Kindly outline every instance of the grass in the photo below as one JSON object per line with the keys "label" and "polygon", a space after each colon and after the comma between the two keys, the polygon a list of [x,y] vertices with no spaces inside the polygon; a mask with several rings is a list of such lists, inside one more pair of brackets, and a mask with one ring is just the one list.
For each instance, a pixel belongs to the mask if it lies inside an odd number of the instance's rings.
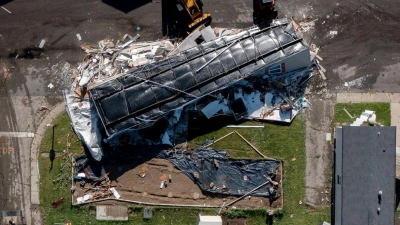
{"label": "grass", "polygon": [[[40,190],[40,198],[42,214],[46,219],[46,224],[52,224],[58,222],[65,222],[66,220],[77,221],[83,217],[84,218],[85,211],[70,207],[71,199],[71,162],[70,160],[72,155],[77,155],[83,153],[83,147],[79,140],[71,128],[69,118],[65,112],[64,112],[53,121],[54,127],[50,127],[48,127],[42,139],[39,153],[50,153],[54,151],[53,156],[55,156],[52,164],[50,157],[39,156],[38,160],[40,173],[40,182],[39,186]],[[61,198],[62,196],[65,202],[55,209],[50,205],[55,201]],[[71,143],[70,154],[64,154],[67,144],[68,133]],[[53,138],[53,129],[54,128],[54,141]]]}
{"label": "grass", "polygon": [[54,126],[54,143],[53,140],[53,127],[49,126],[43,136],[42,141],[40,147],[40,153],[49,153],[52,148],[53,143],[54,144],[53,149],[56,153],[62,153],[66,149],[67,141],[67,136],[69,133],[70,137],[71,147],[70,151],[77,154],[83,152],[83,147],[80,143],[78,138],[72,130],[70,123],[71,122],[66,112],[64,112],[55,119],[52,123]]}
{"label": "grass", "polygon": [[[308,208],[304,203],[300,205],[299,201],[305,202],[305,132],[303,115],[299,115],[290,125],[284,124],[280,125],[264,123],[265,128],[256,128],[236,129],[239,133],[254,145],[260,152],[269,157],[282,159],[284,163],[283,183],[284,187],[284,203],[282,216],[274,218],[274,224],[317,224],[323,221],[330,221],[330,208],[326,207],[316,210]],[[71,207],[70,183],[66,181],[54,182],[62,173],[71,173],[67,171],[60,171],[62,165],[66,163],[63,157],[56,158],[53,163],[53,167],[50,171],[51,164],[48,157],[39,157],[40,177],[40,198],[45,224],[50,224],[70,221],[74,224],[173,224],[194,224],[197,219],[198,214],[209,215],[217,215],[217,209],[162,208],[158,207],[153,207],[153,220],[143,220],[143,207],[130,207],[129,222],[95,221],[95,208],[87,206],[77,207]],[[65,148],[68,133],[72,136],[70,153],[77,154],[82,152],[82,147],[77,138],[72,132],[68,116],[64,113],[55,119],[54,140],[54,151],[61,154]],[[214,148],[227,150],[233,158],[262,158],[235,133],[215,144]],[[188,145],[193,148],[201,144],[207,139],[222,137],[234,130],[221,125],[229,123],[217,117],[222,123],[209,122],[210,129],[191,140]],[[230,212],[230,216],[235,215],[247,218],[246,224],[251,225],[266,224],[266,209],[260,209],[244,210],[240,209],[239,212]],[[40,153],[48,153],[52,148],[52,129],[50,126],[44,136],[41,146]],[[64,197],[64,203],[55,209],[51,207],[51,203],[61,198]],[[245,122],[246,125],[260,125],[260,122]],[[297,160],[292,161],[293,157]]]}
{"label": "grass", "polygon": [[391,124],[390,103],[338,103],[335,105],[333,123],[334,126],[338,125],[342,125],[343,123],[350,124],[356,119],[351,117],[342,109],[344,108],[348,111],[351,116],[359,117],[364,110],[370,110],[375,111],[376,115],[376,121],[381,124],[385,126],[390,126]]}

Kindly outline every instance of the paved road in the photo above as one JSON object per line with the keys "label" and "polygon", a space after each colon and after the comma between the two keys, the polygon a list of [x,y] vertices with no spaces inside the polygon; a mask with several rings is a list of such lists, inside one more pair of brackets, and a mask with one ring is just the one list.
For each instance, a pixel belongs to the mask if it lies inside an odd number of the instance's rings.
{"label": "paved road", "polygon": [[[381,91],[388,92],[399,92],[400,82],[400,53],[398,50],[400,47],[400,30],[398,29],[400,22],[400,9],[398,0],[377,1],[351,0],[338,0],[334,1],[324,0],[296,1],[298,0],[287,0],[283,1],[277,1],[279,11],[282,16],[288,15],[298,21],[302,21],[304,17],[311,16],[315,22],[315,27],[308,32],[305,36],[309,43],[314,43],[321,48],[320,56],[324,57],[321,63],[327,70],[326,75],[328,79],[327,89],[332,92],[342,92],[344,83],[356,80],[355,84],[350,89],[351,92]],[[337,31],[337,35],[330,35],[331,31]]]}

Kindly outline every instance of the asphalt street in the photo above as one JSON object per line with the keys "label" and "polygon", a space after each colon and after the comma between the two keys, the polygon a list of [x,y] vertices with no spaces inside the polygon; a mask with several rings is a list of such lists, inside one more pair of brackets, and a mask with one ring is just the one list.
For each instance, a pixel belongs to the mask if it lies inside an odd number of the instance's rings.
{"label": "asphalt street", "polygon": [[[5,132],[35,132],[40,122],[48,114],[48,110],[40,111],[42,105],[51,109],[58,103],[62,101],[62,90],[68,88],[71,82],[69,71],[72,67],[77,67],[85,55],[79,46],[83,44],[95,44],[99,41],[107,38],[115,40],[122,38],[124,34],[141,34],[139,41],[157,40],[166,37],[165,26],[172,22],[162,7],[163,3],[159,1],[138,0],[131,4],[123,3],[125,1],[68,1],[64,0],[48,1],[39,0],[25,1],[0,1],[0,5],[7,9],[10,13],[0,7],[0,113],[4,116],[0,123],[0,137]],[[2,137],[0,156],[0,211],[7,210],[23,210],[27,224],[39,224],[40,222],[31,217],[32,213],[37,211],[38,205],[31,205],[30,192],[30,146],[33,138]],[[220,26],[239,27],[243,28],[252,25],[252,1],[235,1],[227,11],[226,2],[221,1],[214,3],[208,0],[214,11],[221,15],[214,18]],[[43,38],[45,42],[43,49],[38,47]],[[80,33],[82,42],[75,36]]]}
{"label": "asphalt street", "polygon": [[[0,210],[23,210],[27,224],[35,224],[31,217],[31,211],[38,207],[30,203],[30,146],[33,138],[25,137],[2,137],[2,132],[35,132],[39,124],[49,112],[39,110],[42,105],[52,108],[62,101],[62,90],[68,88],[71,81],[69,72],[71,68],[77,67],[85,55],[79,46],[83,44],[94,44],[105,38],[118,40],[125,34],[141,34],[139,41],[145,41],[166,38],[166,26],[171,24],[162,8],[166,4],[161,1],[137,0],[132,3],[117,3],[126,1],[106,1],[94,0],[78,1],[56,0],[0,1],[0,5],[10,11],[10,13],[0,7],[0,113],[2,117],[0,124]],[[397,92],[400,85],[399,71],[400,67],[400,32],[399,28],[400,10],[397,0],[390,0],[378,3],[360,0],[318,0],[302,1],[296,0],[278,1],[277,6],[279,17],[288,17],[300,22],[310,15],[315,21],[315,27],[305,34],[305,39],[321,48],[319,55],[324,59],[321,63],[327,70],[327,90],[332,93],[342,91],[344,83],[359,79],[363,82],[349,91],[357,92],[376,91]],[[244,28],[253,25],[253,0],[203,0],[204,4],[203,10],[212,13],[212,27],[229,27]],[[43,38],[45,42],[43,49],[38,47]],[[82,38],[80,42],[75,35],[79,33]],[[338,31],[332,36],[331,31]]]}

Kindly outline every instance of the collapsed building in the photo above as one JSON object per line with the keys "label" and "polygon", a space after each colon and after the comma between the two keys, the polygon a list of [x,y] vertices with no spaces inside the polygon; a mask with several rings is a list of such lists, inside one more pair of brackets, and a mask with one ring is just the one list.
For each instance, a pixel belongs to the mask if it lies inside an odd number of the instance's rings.
{"label": "collapsed building", "polygon": [[[71,91],[65,91],[64,95],[67,111],[75,131],[86,146],[95,160],[100,161],[104,155],[102,144],[106,143],[110,146],[116,147],[135,143],[138,131],[154,126],[160,120],[166,121],[165,128],[154,144],[167,144],[173,148],[175,144],[173,138],[175,125],[179,123],[182,113],[187,113],[187,109],[194,109],[207,118],[220,114],[231,115],[237,120],[244,119],[272,121],[291,122],[298,112],[303,109],[306,100],[302,98],[307,82],[312,77],[312,61],[314,55],[295,28],[292,22],[279,20],[264,28],[254,27],[234,32],[220,32],[218,36],[211,32],[209,27],[194,32],[173,50],[168,42],[147,43],[147,54],[139,60],[137,46],[133,50],[136,55],[120,56],[124,49],[138,38],[133,36],[126,44],[120,45],[120,49],[109,52],[102,50],[109,57],[99,59],[95,57],[88,62],[102,61],[102,65],[89,67],[87,63],[80,67]],[[113,71],[112,76],[104,77],[101,81],[88,84],[88,80],[96,80],[105,68]],[[193,168],[193,165],[178,166],[182,162],[173,157],[165,157],[180,168]],[[265,168],[264,173],[270,170],[274,174],[278,164],[274,162],[271,167]],[[77,98],[76,91],[79,86],[83,93]],[[191,170],[189,175],[194,180],[196,179]],[[127,56],[127,61],[117,61]],[[116,63],[118,68],[108,68]],[[204,154],[204,150],[196,154]]]}

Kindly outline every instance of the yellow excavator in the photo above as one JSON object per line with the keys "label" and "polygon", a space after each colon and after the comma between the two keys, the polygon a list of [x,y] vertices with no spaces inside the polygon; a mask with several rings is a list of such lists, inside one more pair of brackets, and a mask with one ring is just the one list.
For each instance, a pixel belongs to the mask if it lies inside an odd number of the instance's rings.
{"label": "yellow excavator", "polygon": [[211,17],[210,13],[203,13],[202,8],[203,4],[201,0],[174,0],[176,4],[176,6],[183,20],[186,22],[189,29],[190,30],[194,29],[196,27],[201,24],[210,23],[211,21]]}

